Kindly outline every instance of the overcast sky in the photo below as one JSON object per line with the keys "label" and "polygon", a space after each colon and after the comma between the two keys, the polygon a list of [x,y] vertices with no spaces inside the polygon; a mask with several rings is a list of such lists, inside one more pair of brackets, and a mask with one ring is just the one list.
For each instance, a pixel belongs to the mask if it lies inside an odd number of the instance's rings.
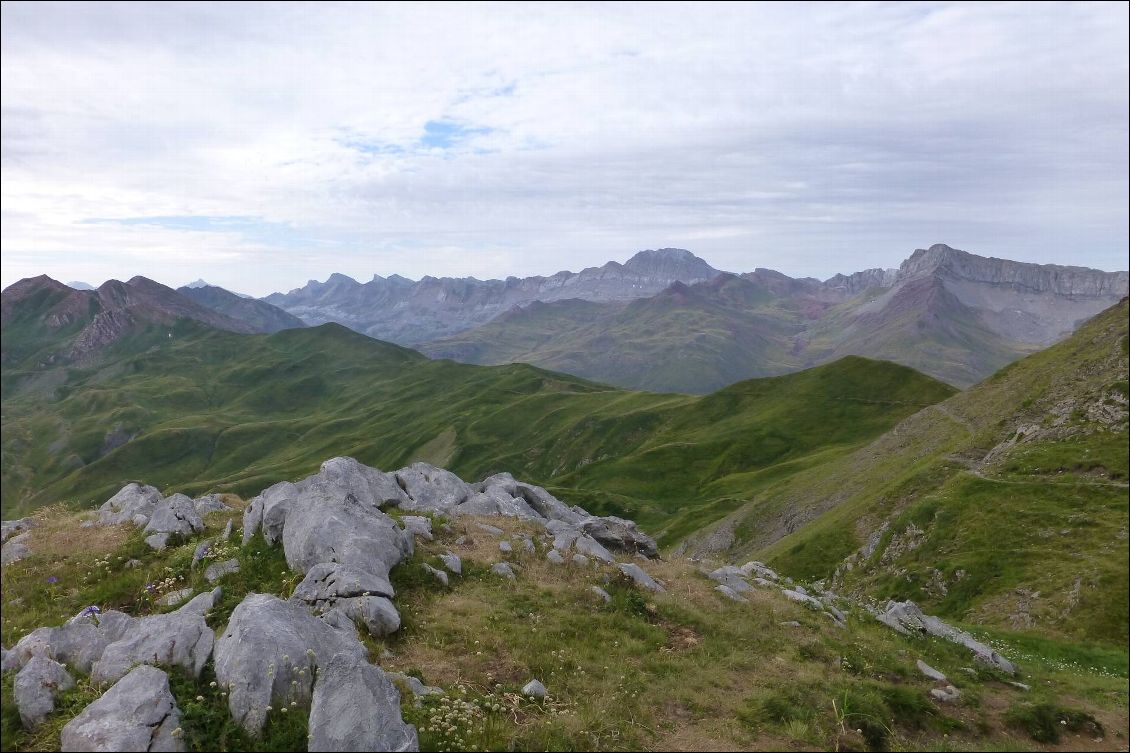
{"label": "overcast sky", "polygon": [[374,274],[524,276],[624,260],[639,249],[672,246],[690,249],[721,269],[744,271],[763,266],[806,277],[896,265],[914,249],[938,242],[1001,258],[1126,270],[1128,241],[1128,4],[1122,3],[719,5],[410,5],[66,4],[2,3],[2,284],[36,274],[95,283],[142,274],[176,286],[196,278],[259,295],[342,272],[365,281]]}

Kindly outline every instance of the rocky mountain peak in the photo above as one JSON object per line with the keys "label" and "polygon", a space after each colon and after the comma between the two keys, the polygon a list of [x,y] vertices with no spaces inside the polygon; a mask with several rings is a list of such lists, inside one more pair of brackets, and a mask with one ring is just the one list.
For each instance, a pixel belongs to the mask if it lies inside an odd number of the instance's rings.
{"label": "rocky mountain peak", "polygon": [[710,279],[719,273],[704,260],[685,249],[664,248],[660,249],[639,251],[622,266],[631,272],[649,277],[659,277],[686,282],[693,282]]}

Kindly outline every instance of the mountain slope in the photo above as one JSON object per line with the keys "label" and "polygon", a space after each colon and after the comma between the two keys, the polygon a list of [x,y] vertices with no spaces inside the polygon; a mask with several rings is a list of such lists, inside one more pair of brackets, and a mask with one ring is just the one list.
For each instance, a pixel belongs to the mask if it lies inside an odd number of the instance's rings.
{"label": "mountain slope", "polygon": [[0,293],[0,326],[3,330],[3,347],[0,358],[5,365],[24,365],[32,363],[44,368],[59,363],[82,363],[98,358],[122,338],[144,336],[151,339],[175,335],[169,328],[186,321],[232,332],[247,333],[255,331],[252,326],[200,305],[165,286],[140,276],[125,282],[110,280],[94,291],[76,290],[45,276],[23,279]]}
{"label": "mountain slope", "polygon": [[791,372],[850,354],[899,362],[959,387],[972,385],[1009,363],[1070,334],[1081,323],[1127,294],[1127,274],[1052,265],[1037,265],[976,256],[941,244],[915,251],[897,270],[872,269],[819,281],[793,278],[763,268],[737,278],[729,275],[691,285],[676,284],[652,297],[635,300],[627,306],[529,306],[508,312],[481,327],[420,346],[429,355],[485,364],[524,362],[632,388],[704,393],[745,378]]}
{"label": "mountain slope", "polygon": [[624,264],[613,262],[576,273],[562,271],[552,276],[480,281],[474,278],[438,278],[427,276],[416,282],[396,275],[388,278],[376,276],[364,285],[342,274],[332,274],[325,283],[314,281],[287,294],[275,293],[263,299],[313,324],[336,322],[376,338],[411,346],[452,335],[486,323],[517,305],[572,299],[603,302],[632,300],[657,293],[676,281],[693,282],[711,279],[719,272],[689,252],[678,248],[639,252]]}
{"label": "mountain slope", "polygon": [[177,292],[205,307],[251,326],[256,332],[271,333],[284,329],[306,327],[305,323],[296,317],[266,302],[251,298],[246,298],[216,286],[195,283],[179,288]]}
{"label": "mountain slope", "polygon": [[576,501],[597,511],[626,513],[674,538],[737,506],[763,480],[756,472],[789,473],[814,456],[833,456],[865,442],[920,407],[950,396],[952,389],[902,366],[851,358],[798,375],[743,383],[706,398],[622,391],[527,366],[480,367],[427,359],[415,352],[364,337],[333,324],[263,336],[240,336],[214,331],[149,344],[81,371],[35,372],[35,383],[17,368],[4,370],[3,504],[5,516],[60,500],[84,506],[99,501],[129,478],[141,475],[160,486],[177,483],[246,493],[267,476],[279,477],[307,471],[328,456],[346,454],[381,467],[403,466],[416,459],[441,461],[460,474],[477,477],[508,468],[550,487],[573,489]]}
{"label": "mountain slope", "polygon": [[[943,615],[1015,630],[1038,629],[1071,637],[1125,644],[1127,637],[1127,371],[1127,299],[1086,323],[1069,339],[1010,366],[970,390],[917,413],[864,448],[775,484],[721,524],[712,540],[740,552],[757,552],[787,572],[808,577],[831,577],[838,586],[880,598],[912,598]],[[711,548],[704,536],[696,546]]]}
{"label": "mountain slope", "polygon": [[792,337],[802,330],[795,313],[776,308],[778,298],[763,284],[731,275],[719,275],[713,280],[692,285],[676,283],[655,296],[621,304],[572,301],[538,304],[505,314],[486,325],[459,336],[424,345],[420,350],[430,356],[483,364],[524,362],[629,388],[692,393],[709,392],[747,378],[775,375],[798,370],[803,363],[790,352]]}

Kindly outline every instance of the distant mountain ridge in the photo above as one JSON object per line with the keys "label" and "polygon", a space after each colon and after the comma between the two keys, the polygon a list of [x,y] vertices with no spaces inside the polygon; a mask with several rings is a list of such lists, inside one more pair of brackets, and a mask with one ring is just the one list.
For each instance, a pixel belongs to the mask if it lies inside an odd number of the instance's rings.
{"label": "distant mountain ridge", "polygon": [[[148,278],[136,276],[125,282],[110,279],[95,290],[79,290],[42,275],[18,281],[0,293],[0,322],[4,335],[1,357],[5,364],[51,365],[61,363],[85,363],[128,336],[146,335],[168,337],[172,335],[170,328],[185,322],[225,331],[247,334],[264,331],[255,317],[231,316]],[[241,299],[221,289],[211,288],[216,300]],[[253,300],[247,307],[261,313],[272,306]],[[277,316],[287,318],[293,327],[303,325],[277,309]],[[209,296],[208,289],[194,289],[193,297]],[[239,314],[243,309],[229,301],[233,313]]]}
{"label": "distant mountain ridge", "polygon": [[689,286],[678,282],[654,296],[625,305],[594,303],[582,309],[575,305],[556,322],[550,310],[523,307],[476,329],[419,347],[426,354],[483,364],[527,362],[630,388],[703,393],[741,379],[783,374],[851,354],[896,361],[958,386],[969,386],[1016,359],[1066,337],[1083,322],[1127,295],[1127,273],[1017,262],[978,256],[940,244],[916,251],[897,269],[871,269],[822,281],[811,278],[796,279],[763,268],[738,276],[728,274]]}
{"label": "distant mountain ridge", "polygon": [[439,278],[427,276],[416,282],[397,275],[386,278],[377,275],[364,284],[336,272],[324,282],[310,281],[306,286],[284,293],[276,293],[262,298],[313,325],[332,321],[376,338],[411,346],[450,336],[486,323],[514,307],[537,301],[548,302],[573,298],[601,302],[625,301],[652,296],[675,282],[689,283],[707,281],[720,272],[689,251],[670,248],[639,252],[623,264],[614,261],[576,273],[563,271],[548,277],[539,276],[485,281],[474,278]]}
{"label": "distant mountain ridge", "polygon": [[271,333],[285,329],[298,328],[307,326],[302,320],[264,301],[244,297],[220,287],[205,284],[184,286],[176,291],[182,295],[214,311],[252,326],[256,332]]}

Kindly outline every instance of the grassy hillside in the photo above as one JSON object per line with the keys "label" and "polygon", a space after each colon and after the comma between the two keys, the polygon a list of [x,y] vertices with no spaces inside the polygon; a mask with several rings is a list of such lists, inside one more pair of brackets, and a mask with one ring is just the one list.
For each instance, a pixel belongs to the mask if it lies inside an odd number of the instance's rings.
{"label": "grassy hillside", "polygon": [[903,367],[854,357],[791,376],[745,382],[706,397],[627,392],[522,365],[482,367],[426,359],[417,352],[375,341],[334,324],[256,337],[209,331],[142,343],[143,353],[116,352],[96,368],[4,371],[2,466],[4,518],[59,500],[78,507],[99,504],[128,480],[139,479],[166,489],[255,493],[272,480],[308,474],[328,457],[344,454],[389,470],[419,459],[439,460],[467,479],[505,470],[540,483],[593,510],[628,514],[671,539],[737,507],[769,477],[793,472],[814,457],[834,457],[870,440],[921,407],[948,397],[953,389]]}
{"label": "grassy hillside", "polygon": [[1128,552],[1127,429],[1127,304],[1126,300],[1087,323],[1070,339],[1009,366],[981,384],[914,415],[865,447],[777,482],[721,524],[740,552],[757,552],[791,575],[833,579],[839,587],[881,598],[912,598],[943,615],[1011,631],[1039,631],[1071,638],[1125,644],[1127,637]]}
{"label": "grassy hillside", "polygon": [[[1012,679],[971,661],[968,651],[946,641],[898,635],[849,605],[846,628],[770,589],[749,592],[748,603],[733,603],[719,595],[695,564],[683,559],[647,563],[647,569],[666,584],[666,594],[641,593],[608,567],[553,566],[541,552],[511,555],[517,579],[508,582],[488,570],[499,558],[498,539],[483,532],[474,519],[459,518],[391,572],[402,628],[384,639],[363,638],[371,661],[421,679],[446,693],[415,704],[403,686],[401,714],[420,729],[420,750],[1050,750],[1112,749],[1127,737],[1125,652],[1060,643],[993,641],[1020,664],[1030,692],[1006,683]],[[81,516],[53,508],[37,515],[42,526],[31,531],[32,556],[2,569],[4,615],[0,638],[8,646],[39,625],[60,623],[90,603],[140,616],[173,610],[155,603],[159,595],[178,588],[209,589],[200,567],[190,567],[196,539],[153,553],[135,532],[116,527],[79,528]],[[215,687],[211,660],[197,679],[178,668],[168,668],[187,750],[306,750],[307,708],[272,709],[262,738],[250,738],[231,721],[223,687]],[[241,571],[222,577],[223,598],[206,619],[220,635],[233,609],[249,591],[289,597],[302,575],[289,571],[281,550],[256,535],[246,547],[222,544],[214,558],[237,557]],[[54,713],[36,730],[22,730],[13,696],[13,673],[0,682],[0,737],[5,751],[58,750],[60,729],[105,689],[80,676],[76,687],[59,695]],[[956,704],[938,703],[927,694],[935,685],[915,668],[918,658],[944,673],[963,695]],[[422,567],[447,550],[462,557],[462,575],[443,588]],[[515,521],[489,518],[512,539],[529,534],[545,548],[541,533]],[[518,689],[535,676],[546,684],[549,696],[543,702],[522,698]],[[200,537],[217,535],[232,514],[213,513]],[[612,596],[607,605],[590,591],[599,584]]]}

